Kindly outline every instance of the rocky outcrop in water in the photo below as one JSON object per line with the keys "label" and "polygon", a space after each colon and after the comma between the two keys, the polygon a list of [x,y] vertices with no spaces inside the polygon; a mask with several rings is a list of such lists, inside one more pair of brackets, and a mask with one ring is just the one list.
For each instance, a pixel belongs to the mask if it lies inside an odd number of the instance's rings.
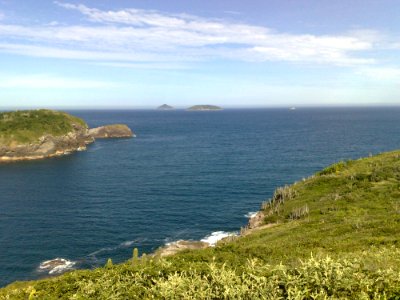
{"label": "rocky outcrop in water", "polygon": [[88,134],[94,138],[96,139],[103,138],[118,138],[133,137],[135,136],[131,130],[127,125],[121,124],[115,124],[111,125],[107,125],[91,129],[89,129]]}

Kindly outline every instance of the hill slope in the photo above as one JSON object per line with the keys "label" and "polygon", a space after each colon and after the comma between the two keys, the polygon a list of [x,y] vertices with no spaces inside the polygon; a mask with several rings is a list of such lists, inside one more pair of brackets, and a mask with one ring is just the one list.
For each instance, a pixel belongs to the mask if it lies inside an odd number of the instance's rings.
{"label": "hill slope", "polygon": [[17,111],[0,113],[0,144],[9,145],[12,143],[24,144],[29,143],[35,143],[41,137],[45,135],[60,136],[65,135],[75,130],[76,127],[87,128],[87,124],[83,120],[66,113],[50,110],[40,109],[42,110]]}
{"label": "hill slope", "polygon": [[221,241],[216,247],[185,252],[163,259],[145,256],[138,257],[135,250],[132,260],[120,265],[113,265],[110,260],[105,267],[92,271],[88,270],[74,271],[55,278],[39,281],[15,283],[0,291],[0,299],[24,299],[30,295],[31,299],[121,299],[134,298],[147,299],[151,298],[162,299],[293,299],[398,299],[400,295],[400,167],[400,150],[354,161],[340,162],[325,169],[314,176],[289,186],[277,189],[271,200],[264,202],[260,213],[262,222],[255,228],[243,228],[242,236]]}

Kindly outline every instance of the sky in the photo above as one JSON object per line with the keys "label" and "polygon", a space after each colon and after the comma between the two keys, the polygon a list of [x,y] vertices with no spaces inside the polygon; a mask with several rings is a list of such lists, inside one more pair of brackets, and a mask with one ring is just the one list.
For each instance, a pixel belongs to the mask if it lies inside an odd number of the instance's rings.
{"label": "sky", "polygon": [[38,107],[99,108],[151,108],[166,103],[179,108],[197,104],[213,104],[225,107],[259,107],[400,105],[400,0],[246,0],[128,0],[56,0],[0,0],[0,108]]}

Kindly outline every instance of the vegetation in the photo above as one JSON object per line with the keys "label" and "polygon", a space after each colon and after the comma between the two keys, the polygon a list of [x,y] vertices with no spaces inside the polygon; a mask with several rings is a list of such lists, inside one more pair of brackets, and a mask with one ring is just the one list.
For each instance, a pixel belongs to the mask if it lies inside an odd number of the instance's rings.
{"label": "vegetation", "polygon": [[244,236],[223,240],[214,248],[183,252],[166,258],[139,255],[137,250],[133,251],[132,259],[126,263],[114,265],[109,261],[103,269],[74,271],[54,278],[30,282],[16,282],[0,291],[0,299],[242,299],[400,299],[400,150],[358,160],[338,163],[309,178],[288,186],[277,189],[271,199],[263,203],[262,208],[267,226],[250,231]]}
{"label": "vegetation", "polygon": [[66,113],[43,109],[41,110],[17,111],[0,113],[0,144],[4,145],[33,143],[37,142],[40,137],[44,135],[48,135],[59,136],[64,135],[74,130],[74,125],[78,125],[83,127],[87,127],[86,123],[82,120]]}

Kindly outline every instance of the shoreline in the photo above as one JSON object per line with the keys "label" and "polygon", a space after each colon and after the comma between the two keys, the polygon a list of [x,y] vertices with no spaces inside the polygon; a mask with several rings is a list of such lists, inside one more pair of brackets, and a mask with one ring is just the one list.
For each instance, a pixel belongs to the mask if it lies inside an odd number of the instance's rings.
{"label": "shoreline", "polygon": [[204,238],[200,240],[183,240],[183,239],[168,243],[165,245],[160,247],[153,253],[151,255],[162,257],[170,256],[183,251],[188,250],[204,249],[217,246],[219,242],[227,241],[245,236],[255,231],[276,226],[276,223],[266,224],[263,223],[264,217],[264,213],[260,210],[256,212],[250,212],[245,215],[248,219],[247,225],[243,227],[238,231],[232,232],[217,231],[212,233]]}
{"label": "shoreline", "polygon": [[[186,250],[193,250],[210,248],[215,247],[220,243],[245,236],[255,231],[275,226],[277,224],[261,224],[256,220],[260,220],[261,211],[257,212],[250,212],[244,215],[248,220],[247,225],[236,231],[226,232],[228,231],[215,231],[203,237],[202,239],[198,240],[186,239],[188,240],[181,239],[165,243],[164,245],[160,246],[152,252],[147,255],[157,257],[166,257],[171,256]],[[83,261],[80,259],[74,260],[62,257],[57,257],[55,258],[49,259],[42,261],[36,269],[37,272],[48,277],[53,277],[61,275],[69,271],[78,270],[82,270],[86,269],[77,267]],[[132,246],[132,241],[126,241],[113,248],[126,248]],[[123,261],[124,262],[130,259],[129,258]]]}
{"label": "shoreline", "polygon": [[16,157],[6,156],[4,156],[0,157],[0,163],[9,163],[27,161],[41,160],[51,158],[59,157],[69,155],[74,153],[75,152],[79,152],[88,150],[86,146],[79,146],[81,147],[71,149],[63,150],[56,151],[55,153],[45,155]]}

